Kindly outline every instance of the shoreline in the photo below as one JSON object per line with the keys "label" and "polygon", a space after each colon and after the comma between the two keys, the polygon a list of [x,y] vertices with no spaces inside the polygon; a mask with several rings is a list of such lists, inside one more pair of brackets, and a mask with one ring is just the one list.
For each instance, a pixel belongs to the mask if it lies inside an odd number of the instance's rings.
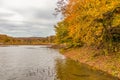
{"label": "shoreline", "polygon": [[97,55],[95,54],[100,53],[99,50],[95,50],[91,48],[86,47],[82,47],[80,48],[76,48],[68,49],[63,51],[63,55],[65,55],[67,57],[72,59],[73,60],[77,61],[81,63],[86,64],[92,67],[94,68],[92,69],[100,70],[109,74],[115,77],[118,77],[120,80],[120,56],[120,52],[118,52],[119,54],[117,54],[113,56],[112,54],[110,55]]}
{"label": "shoreline", "polygon": [[0,43],[0,46],[9,46],[14,45],[12,46],[16,45],[18,46],[21,45],[53,45],[49,43],[44,43],[46,44],[3,44],[1,45]]}

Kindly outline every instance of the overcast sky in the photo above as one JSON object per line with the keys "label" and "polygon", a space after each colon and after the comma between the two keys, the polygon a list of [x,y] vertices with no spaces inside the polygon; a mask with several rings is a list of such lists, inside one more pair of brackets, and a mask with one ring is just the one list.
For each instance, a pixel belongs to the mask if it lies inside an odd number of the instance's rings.
{"label": "overcast sky", "polygon": [[54,26],[58,21],[59,19],[54,16],[53,13],[55,12],[54,9],[56,6],[56,4],[57,0],[0,0],[0,34],[6,34],[10,36],[17,37],[44,37],[55,34],[54,30]]}

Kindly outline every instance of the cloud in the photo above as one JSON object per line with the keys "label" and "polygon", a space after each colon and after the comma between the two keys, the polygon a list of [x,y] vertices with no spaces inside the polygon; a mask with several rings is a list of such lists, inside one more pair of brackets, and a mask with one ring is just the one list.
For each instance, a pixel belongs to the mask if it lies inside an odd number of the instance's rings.
{"label": "cloud", "polygon": [[26,37],[35,36],[39,37],[37,36],[43,37],[51,35],[54,35],[55,34],[54,30],[54,26],[57,22],[58,20],[59,22],[59,18],[55,18],[55,16],[53,16],[55,5],[56,7],[56,1],[58,0],[51,1],[53,0],[0,0],[2,1],[2,5],[0,7],[0,33],[8,34],[8,35],[16,37]]}
{"label": "cloud", "polygon": [[0,29],[0,33],[5,34],[7,34],[11,36],[18,37],[26,37],[37,36],[41,36],[45,37],[46,36],[53,35],[54,34],[53,25],[51,24],[52,25],[48,24],[44,24],[42,23],[40,24],[41,23],[35,24],[37,23],[33,23],[29,22],[31,23],[26,23],[25,21],[25,23],[20,25],[18,24],[13,24],[13,21],[12,23],[8,22],[10,23],[6,22],[2,23],[4,22],[0,23],[0,27],[1,25]]}

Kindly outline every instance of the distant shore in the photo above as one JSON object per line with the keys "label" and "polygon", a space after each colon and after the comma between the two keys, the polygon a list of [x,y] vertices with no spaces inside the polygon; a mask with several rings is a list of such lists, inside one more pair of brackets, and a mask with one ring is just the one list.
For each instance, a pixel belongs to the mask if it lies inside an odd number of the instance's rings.
{"label": "distant shore", "polygon": [[0,44],[0,46],[12,45],[53,45],[50,43],[43,43],[39,44]]}

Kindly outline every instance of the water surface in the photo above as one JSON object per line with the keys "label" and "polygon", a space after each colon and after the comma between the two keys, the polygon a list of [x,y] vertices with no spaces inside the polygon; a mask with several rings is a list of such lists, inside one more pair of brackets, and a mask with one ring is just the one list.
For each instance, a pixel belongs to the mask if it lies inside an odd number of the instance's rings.
{"label": "water surface", "polygon": [[64,57],[64,56],[60,54],[58,50],[48,48],[45,46],[3,46],[5,47],[0,47],[0,80],[118,80],[118,79],[111,76],[107,74],[100,71],[95,71],[90,68],[90,67],[83,64],[78,64],[80,63],[76,62]]}

